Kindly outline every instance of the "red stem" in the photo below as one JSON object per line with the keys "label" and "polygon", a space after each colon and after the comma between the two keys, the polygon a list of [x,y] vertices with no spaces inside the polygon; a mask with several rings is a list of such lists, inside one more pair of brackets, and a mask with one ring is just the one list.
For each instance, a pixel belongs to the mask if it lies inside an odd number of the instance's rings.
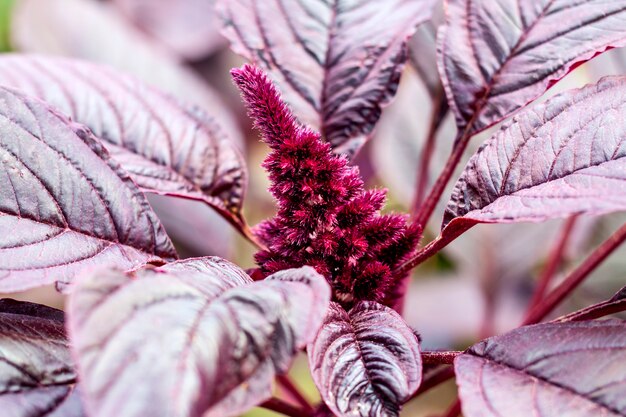
{"label": "red stem", "polygon": [[412,399],[447,381],[451,379],[455,376],[454,367],[445,365],[438,369],[427,375],[422,382],[419,388],[413,396]]}
{"label": "red stem", "polygon": [[416,192],[412,206],[411,212],[414,216],[418,211],[424,200],[429,180],[429,172],[430,164],[435,147],[437,132],[447,112],[447,102],[445,97],[445,93],[441,89],[433,100],[433,109],[431,115],[430,123],[426,141],[421,153],[418,170]]}
{"label": "red stem", "polygon": [[472,123],[469,123],[464,132],[457,137],[450,156],[447,161],[445,166],[435,183],[428,196],[420,208],[415,218],[416,222],[425,228],[437,204],[462,157],[467,147],[472,136],[470,133]]}
{"label": "red stem", "polygon": [[493,253],[494,245],[486,244],[481,251],[480,261],[482,265],[482,275],[481,288],[484,298],[484,311],[479,332],[479,339],[481,340],[493,335],[495,324],[495,316],[497,295],[499,284],[497,271],[495,269],[494,260],[497,255]]}
{"label": "red stem", "polygon": [[424,351],[426,352],[421,352],[421,356],[423,364],[452,364],[455,358],[459,355],[463,353],[462,351]]}
{"label": "red stem", "polygon": [[405,276],[409,271],[423,262],[441,250],[446,246],[453,241],[463,233],[476,224],[473,223],[460,222],[454,226],[452,223],[445,228],[441,235],[440,235],[419,251],[412,257],[399,266],[393,271],[393,275],[397,277]]}
{"label": "red stem", "polygon": [[546,296],[542,302],[531,310],[524,321],[523,325],[535,324],[539,322],[557,306],[581,284],[595,268],[599,265],[616,249],[621,245],[626,238],[626,224],[624,224],[612,235],[606,240],[587,257],[580,266],[570,273],[564,281],[556,288]]}
{"label": "red stem", "polygon": [[305,409],[312,412],[314,410],[309,402],[302,394],[287,375],[277,375],[277,381],[284,390],[287,395],[295,402],[300,406]]}
{"label": "red stem", "polygon": [[539,278],[538,283],[528,307],[529,311],[538,305],[544,297],[547,290],[561,263],[568,243],[576,222],[577,216],[570,216],[565,222],[558,240],[551,252],[548,261]]}
{"label": "red stem", "polygon": [[619,299],[621,300],[611,301],[611,300],[603,302],[569,314],[554,320],[556,322],[579,321],[591,320],[607,316],[608,315],[626,311],[626,299]]}
{"label": "red stem", "polygon": [[277,398],[272,398],[260,404],[260,407],[279,413],[283,414],[290,417],[313,417],[313,413],[291,405]]}

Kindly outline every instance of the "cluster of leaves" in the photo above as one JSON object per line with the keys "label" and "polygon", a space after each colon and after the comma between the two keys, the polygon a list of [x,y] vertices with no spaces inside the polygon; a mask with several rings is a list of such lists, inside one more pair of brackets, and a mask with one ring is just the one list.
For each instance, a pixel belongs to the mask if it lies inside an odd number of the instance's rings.
{"label": "cluster of leaves", "polygon": [[[398,416],[405,402],[455,374],[465,416],[626,416],[626,321],[597,319],[626,309],[626,290],[606,301],[547,323],[538,324],[626,239],[626,226],[618,230],[550,293],[538,295],[521,328],[481,341],[464,352],[421,352],[418,335],[404,322],[401,312],[409,271],[478,223],[538,222],[583,214],[598,215],[626,209],[626,126],[626,77],[611,77],[524,108],[574,68],[608,49],[626,45],[626,0],[473,0],[446,0],[446,20],[437,31],[439,77],[423,75],[442,103],[433,110],[433,132],[449,107],[459,130],[445,168],[424,200],[419,198],[412,216],[382,213],[385,190],[367,190],[351,160],[373,132],[382,110],[395,95],[408,52],[408,40],[431,15],[435,0],[344,1],[218,0],[215,6],[232,48],[255,64],[231,71],[252,119],[271,151],[264,163],[279,212],[251,230],[242,213],[248,173],[231,133],[207,114],[111,68],[83,61],[21,54],[0,55],[0,292],[14,292],[50,284],[69,294],[66,313],[32,303],[0,300],[0,406],[11,416],[235,416],[258,404],[290,416]],[[210,206],[257,247],[257,268],[247,272],[218,256],[181,259],[147,199],[148,194],[198,201]],[[419,250],[419,239],[472,137],[515,113],[469,161],[452,191],[439,236]],[[313,406],[298,395],[285,377],[294,357],[304,349],[323,404]],[[171,47],[190,59],[206,52],[182,39],[168,38]],[[273,397],[272,384],[281,380],[299,404]],[[117,0],[131,11],[131,0]],[[460,412],[454,404],[449,415]]]}

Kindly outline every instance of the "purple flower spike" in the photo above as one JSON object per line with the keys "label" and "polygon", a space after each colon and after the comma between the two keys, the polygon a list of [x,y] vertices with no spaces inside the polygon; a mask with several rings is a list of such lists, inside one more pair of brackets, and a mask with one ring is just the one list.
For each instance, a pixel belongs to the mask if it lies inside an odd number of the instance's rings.
{"label": "purple flower spike", "polygon": [[261,70],[250,65],[230,71],[240,90],[256,127],[272,150],[263,164],[270,174],[271,192],[278,202],[278,212],[276,216],[258,226],[255,233],[267,243],[268,250],[257,253],[256,258],[263,274],[270,274],[279,270],[306,265],[314,266],[332,285],[334,299],[347,307],[360,300],[371,300],[391,304],[401,277],[393,277],[390,271],[413,253],[421,235],[420,227],[407,224],[405,216],[393,214],[381,216],[380,211],[386,201],[385,190],[365,190],[357,167],[350,166],[346,157],[332,153],[331,145],[321,139],[320,134],[301,124],[283,101],[277,89]]}

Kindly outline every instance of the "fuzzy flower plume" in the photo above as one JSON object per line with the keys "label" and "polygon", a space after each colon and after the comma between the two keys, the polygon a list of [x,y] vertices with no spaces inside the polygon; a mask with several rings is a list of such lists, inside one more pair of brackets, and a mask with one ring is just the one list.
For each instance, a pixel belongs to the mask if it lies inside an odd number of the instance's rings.
{"label": "fuzzy flower plume", "polygon": [[256,260],[264,276],[283,269],[309,265],[325,276],[333,288],[334,299],[347,307],[357,300],[373,300],[392,305],[402,277],[393,277],[391,271],[414,252],[421,234],[418,226],[408,225],[405,216],[390,214],[381,216],[380,211],[386,200],[385,190],[365,190],[357,168],[349,165],[346,157],[334,154],[329,144],[323,141],[318,133],[300,124],[281,98],[276,88],[261,70],[253,66],[247,65],[230,72],[239,89],[256,127],[271,150],[263,165],[269,173],[271,184],[270,190],[278,204],[277,216],[257,226],[256,233],[267,245],[268,249],[257,253]]}

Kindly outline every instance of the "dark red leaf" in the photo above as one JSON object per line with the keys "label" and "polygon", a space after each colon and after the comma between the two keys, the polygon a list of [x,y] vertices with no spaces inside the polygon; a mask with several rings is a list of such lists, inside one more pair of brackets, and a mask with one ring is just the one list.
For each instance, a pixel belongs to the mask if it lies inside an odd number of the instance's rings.
{"label": "dark red leaf", "polygon": [[539,96],[547,89],[578,65],[611,48],[626,44],[626,0],[447,0],[447,24],[439,35],[440,50],[439,65],[450,106],[455,114],[459,130],[463,132],[469,124],[469,134],[476,133],[500,121]]}
{"label": "dark red leaf", "polygon": [[128,275],[112,270],[95,271],[80,280],[69,301],[70,333],[78,364],[85,401],[91,417],[118,417],[162,415],[188,417],[238,415],[271,396],[271,385],[275,374],[286,372],[294,355],[311,340],[321,323],[330,298],[330,290],[324,278],[308,267],[282,271],[254,284],[236,265],[216,258],[200,258],[177,262],[160,268],[140,270]]}
{"label": "dark red leaf", "polygon": [[37,96],[62,111],[74,120],[86,125],[102,140],[111,154],[131,175],[133,179],[144,191],[204,201],[216,209],[231,222],[242,224],[241,209],[247,178],[244,161],[234,144],[221,130],[215,121],[198,109],[185,108],[169,97],[132,78],[107,67],[74,60],[26,55],[3,55],[0,59],[0,83]]}
{"label": "dark red leaf", "polygon": [[326,404],[338,416],[386,417],[391,416],[398,416],[401,407],[417,389],[421,381],[422,369],[418,340],[413,332],[394,310],[374,302],[359,302],[348,313],[336,303],[331,303],[327,316],[315,339],[308,347],[309,360],[313,378]]}
{"label": "dark red leaf", "polygon": [[596,84],[563,93],[544,103],[523,111],[491,138],[469,162],[455,187],[444,217],[444,225],[462,219],[467,223],[502,223],[526,221],[538,222],[580,213],[597,215],[626,209],[626,129],[622,121],[626,112],[626,77],[607,77]]}
{"label": "dark red leaf", "polygon": [[142,30],[157,39],[163,44],[187,59],[193,60],[202,58],[218,49],[224,43],[224,39],[219,33],[219,23],[214,9],[215,5],[215,0],[162,0],[158,1],[148,0],[113,0],[120,10]]}
{"label": "dark red leaf", "polygon": [[429,18],[434,0],[387,0],[383,2],[332,0],[300,0],[289,2],[281,0],[217,0],[218,9],[224,22],[224,33],[230,40],[235,51],[269,71],[279,83],[286,100],[291,104],[300,120],[322,133],[338,152],[353,153],[367,140],[380,116],[381,110],[391,99],[396,92],[403,65],[407,58],[406,41],[418,24]]}
{"label": "dark red leaf", "polygon": [[77,381],[64,329],[63,312],[46,306],[3,298],[0,302],[0,408],[3,416],[18,417],[81,417],[85,416],[78,392]]}
{"label": "dark red leaf", "polygon": [[617,320],[568,323],[551,323],[519,328],[507,334],[482,341],[455,359],[455,369],[465,417],[564,417],[595,417],[599,416],[618,417],[626,414],[626,322]]}
{"label": "dark red leaf", "polygon": [[110,263],[122,268],[133,268],[149,262],[158,262],[177,257],[174,248],[143,194],[116,162],[112,160],[96,138],[85,127],[71,122],[39,100],[29,98],[11,90],[0,88],[0,233],[3,237],[0,246],[0,291],[9,292],[52,283],[56,281],[68,282],[84,267],[95,264]]}

